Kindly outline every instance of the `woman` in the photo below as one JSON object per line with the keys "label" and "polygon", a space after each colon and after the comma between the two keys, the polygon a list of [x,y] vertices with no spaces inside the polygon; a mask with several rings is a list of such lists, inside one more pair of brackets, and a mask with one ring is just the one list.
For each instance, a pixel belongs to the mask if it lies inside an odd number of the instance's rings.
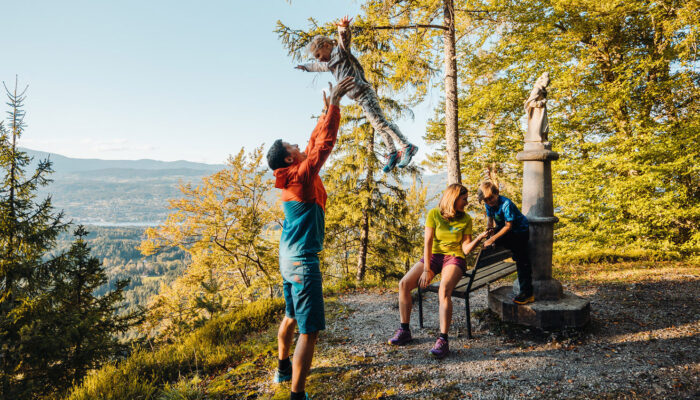
{"label": "woman", "polygon": [[468,190],[460,184],[452,184],[444,191],[438,206],[428,212],[426,216],[424,240],[424,255],[399,282],[399,303],[401,326],[388,343],[394,345],[403,345],[412,340],[409,324],[412,304],[411,291],[419,285],[425,289],[436,274],[443,273],[438,294],[439,300],[440,334],[430,353],[438,358],[442,358],[449,354],[448,332],[452,316],[452,292],[466,270],[465,254],[473,250],[482,239],[486,237],[486,231],[472,241],[472,219],[464,210],[468,200]]}

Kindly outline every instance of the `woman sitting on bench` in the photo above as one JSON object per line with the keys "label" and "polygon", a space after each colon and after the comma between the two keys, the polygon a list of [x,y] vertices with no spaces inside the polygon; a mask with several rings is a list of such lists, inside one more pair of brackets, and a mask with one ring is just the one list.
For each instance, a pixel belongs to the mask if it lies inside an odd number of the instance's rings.
{"label": "woman sitting on bench", "polygon": [[430,353],[439,359],[449,354],[448,333],[452,317],[452,292],[466,270],[465,256],[486,236],[486,231],[472,241],[472,219],[465,211],[468,199],[468,190],[460,184],[451,184],[443,193],[439,206],[427,212],[425,224],[424,257],[409,270],[399,283],[399,305],[401,326],[389,341],[390,345],[403,345],[412,340],[409,324],[412,304],[411,291],[419,285],[423,288],[427,287],[436,274],[443,273],[438,295],[439,299],[440,334]]}

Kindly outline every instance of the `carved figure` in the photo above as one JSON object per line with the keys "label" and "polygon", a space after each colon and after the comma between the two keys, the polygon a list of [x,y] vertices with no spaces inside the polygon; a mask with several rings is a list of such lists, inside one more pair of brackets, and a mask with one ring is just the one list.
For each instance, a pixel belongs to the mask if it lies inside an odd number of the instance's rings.
{"label": "carved figure", "polygon": [[528,118],[528,129],[525,138],[525,142],[546,142],[548,139],[548,133],[549,129],[548,122],[546,105],[547,99],[547,87],[550,81],[548,72],[544,72],[537,80],[528,98],[524,103],[525,110]]}

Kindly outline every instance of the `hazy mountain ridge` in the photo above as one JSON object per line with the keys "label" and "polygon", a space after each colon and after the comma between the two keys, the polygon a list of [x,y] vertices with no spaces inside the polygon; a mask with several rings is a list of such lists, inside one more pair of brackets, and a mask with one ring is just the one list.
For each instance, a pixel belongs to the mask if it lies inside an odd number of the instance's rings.
{"label": "hazy mountain ridge", "polygon": [[91,159],[73,158],[53,153],[28,149],[26,148],[19,148],[30,156],[34,158],[33,162],[34,166],[39,160],[50,159],[53,165],[53,169],[58,173],[112,169],[156,170],[189,169],[195,170],[216,171],[225,167],[225,164],[211,164],[192,162],[183,160],[173,161],[161,161],[149,159],[131,160],[113,160]]}

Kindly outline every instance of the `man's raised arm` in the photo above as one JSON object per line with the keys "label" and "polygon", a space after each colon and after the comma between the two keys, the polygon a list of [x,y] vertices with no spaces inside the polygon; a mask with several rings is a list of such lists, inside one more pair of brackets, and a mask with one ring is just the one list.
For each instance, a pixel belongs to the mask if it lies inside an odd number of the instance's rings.
{"label": "man's raised arm", "polygon": [[317,125],[312,133],[309,145],[307,148],[307,158],[301,164],[299,168],[299,174],[304,177],[311,178],[318,173],[330,154],[335,144],[340,120],[339,101],[350,90],[354,87],[354,79],[351,77],[347,77],[330,90],[330,99],[328,99],[324,93],[323,97],[327,110],[326,114],[319,118]]}

